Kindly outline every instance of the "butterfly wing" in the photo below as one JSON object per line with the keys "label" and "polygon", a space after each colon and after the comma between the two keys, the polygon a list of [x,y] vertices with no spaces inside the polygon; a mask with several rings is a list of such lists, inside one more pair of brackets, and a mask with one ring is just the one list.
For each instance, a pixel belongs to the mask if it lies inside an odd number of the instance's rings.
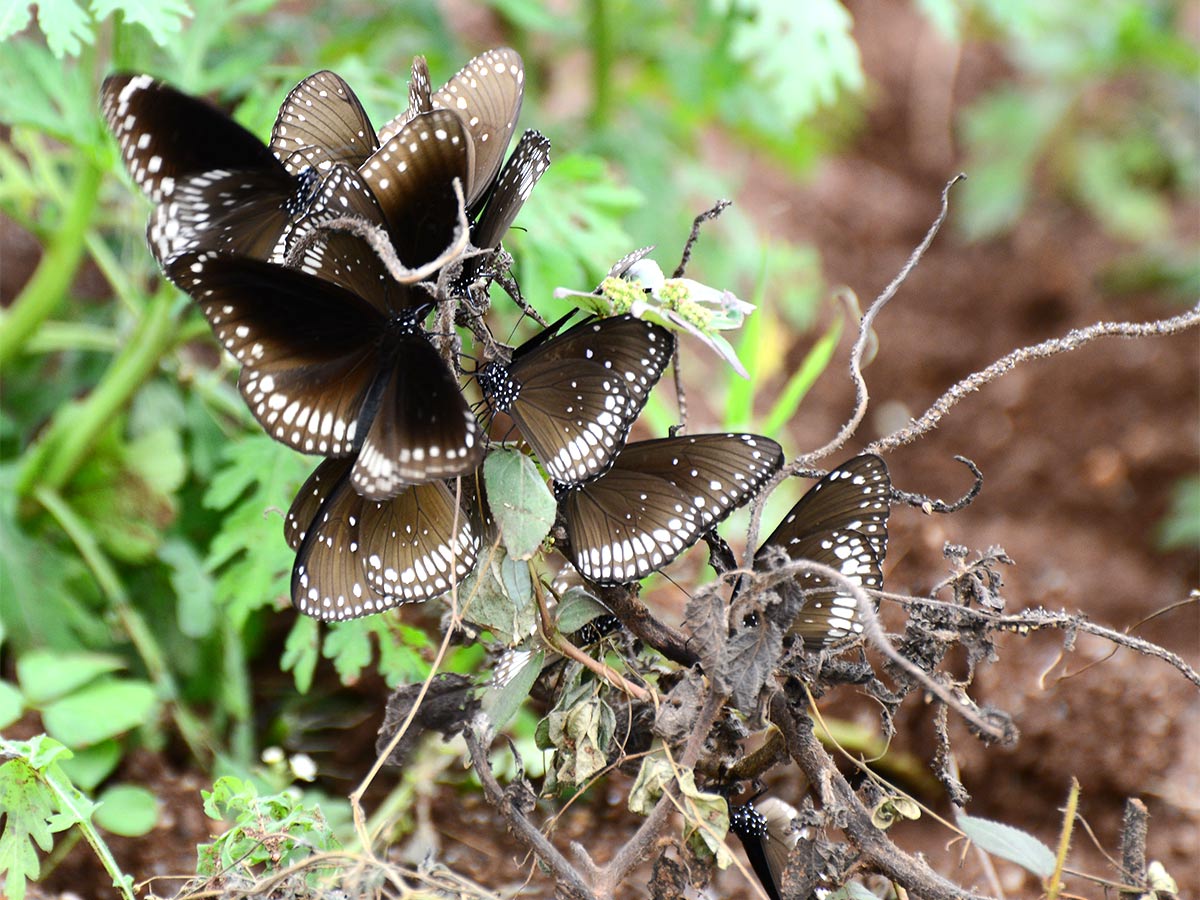
{"label": "butterfly wing", "polygon": [[408,95],[408,106],[405,111],[387,122],[379,129],[378,138],[380,144],[386,143],[398,133],[404,125],[418,114],[433,110],[431,81],[426,59],[422,56],[416,56],[413,60]]}
{"label": "butterfly wing", "polygon": [[472,59],[441,88],[432,95],[432,104],[436,108],[454,111],[463,118],[474,147],[474,161],[468,189],[467,205],[473,215],[482,205],[500,169],[516,126],[522,104],[524,73],[521,57],[511,48],[499,48],[486,51]]}
{"label": "butterfly wing", "polygon": [[450,590],[452,582],[461,582],[474,566],[479,545],[479,538],[473,531],[470,518],[455,501],[454,490],[441,480],[408,488],[392,499],[381,502],[364,501],[358,532],[360,552],[367,578],[376,594],[394,603],[416,602],[442,595]]}
{"label": "butterfly wing", "polygon": [[284,531],[288,545],[294,551],[298,551],[306,536],[308,530],[316,520],[319,511],[332,491],[347,473],[353,461],[349,459],[332,459],[324,461],[313,471],[297,493],[286,515]]}
{"label": "butterfly wing", "polygon": [[662,439],[627,445],[608,472],[596,480],[569,490],[564,497],[564,513],[571,539],[572,561],[585,577],[600,584],[621,584],[636,581],[670,562],[739,506],[749,501],[766,480],[783,465],[782,448],[771,439],[749,434],[713,434]]}
{"label": "butterfly wing", "polygon": [[[761,561],[768,546],[780,549],[791,559],[818,562],[831,567],[865,589],[881,589],[883,582],[881,566],[887,550],[887,524],[890,511],[890,481],[885,462],[877,456],[865,453],[836,468],[814,485],[798,502],[757,552],[755,562]],[[805,604],[791,630],[802,637],[807,648],[815,650],[862,630],[854,597],[812,573],[798,575],[796,582],[805,592]]]}
{"label": "butterfly wing", "polygon": [[486,206],[473,229],[472,244],[483,249],[496,249],[550,163],[550,141],[536,130],[527,130],[519,141],[513,153],[501,171]]}
{"label": "butterfly wing", "polygon": [[[307,527],[298,548],[291,579],[292,604],[302,613],[326,621],[343,620],[382,611],[389,605],[372,593],[360,556],[357,533],[364,501],[350,486],[348,466],[340,464],[327,470],[329,476],[337,476],[327,488],[323,501]],[[311,498],[304,495],[307,482],[291,508],[294,512],[306,514]]]}
{"label": "butterfly wing", "polygon": [[335,163],[345,163],[357,169],[379,146],[372,124],[354,92],[342,78],[331,71],[323,70],[307,77],[294,87],[282,104],[271,134],[270,148],[293,176],[309,166],[325,173]]}
{"label": "butterfly wing", "polygon": [[184,93],[148,75],[114,74],[105,79],[101,91],[102,114],[120,147],[122,161],[134,182],[156,204],[171,196],[179,179],[214,169],[249,170],[262,174],[271,182],[291,183],[292,179],[267,146],[215,106]]}
{"label": "butterfly wing", "polygon": [[396,495],[404,486],[465,475],[478,466],[484,450],[481,429],[463,397],[458,381],[424,335],[414,334],[397,343],[390,363],[388,377],[352,474],[353,487],[368,500],[384,500]]}
{"label": "butterfly wing", "polygon": [[238,384],[252,413],[271,436],[301,452],[343,457],[353,452],[359,440],[359,419],[380,371],[378,343],[387,320],[367,302],[338,286],[305,273],[253,259],[210,252],[183,254],[167,267],[168,277],[196,300],[219,340],[244,367]]}
{"label": "butterfly wing", "polygon": [[549,341],[538,341],[532,350],[519,347],[507,372],[511,402],[497,404],[508,411],[552,479],[565,484],[584,482],[606,471],[621,448],[648,395],[672,357],[675,337],[663,327],[629,316],[584,321]]}
{"label": "butterfly wing", "polygon": [[409,267],[418,267],[436,258],[452,243],[458,220],[458,207],[452,181],[459,179],[466,194],[474,153],[470,139],[459,116],[449,111],[436,109],[416,116],[369,158],[360,169],[360,173],[378,202],[400,260]]}

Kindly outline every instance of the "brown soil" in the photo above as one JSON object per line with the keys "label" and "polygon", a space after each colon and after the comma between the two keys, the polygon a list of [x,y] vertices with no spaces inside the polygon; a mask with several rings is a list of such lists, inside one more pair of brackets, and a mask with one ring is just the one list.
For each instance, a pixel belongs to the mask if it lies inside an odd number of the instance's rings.
{"label": "brown soil", "polygon": [[[1017,563],[1004,573],[1009,611],[1036,606],[1085,612],[1091,620],[1122,629],[1185,597],[1200,579],[1196,552],[1161,553],[1154,539],[1178,478],[1196,471],[1200,358],[1195,335],[1138,341],[1104,341],[1073,354],[1024,366],[960,404],[936,432],[887,459],[898,487],[951,499],[970,485],[954,454],[970,456],[986,473],[984,492],[970,508],[947,519],[899,509],[893,517],[888,583],[894,591],[924,592],[947,572],[941,549],[947,540],[977,549],[1000,544]],[[973,695],[1013,714],[1022,738],[1013,751],[987,750],[956,727],[954,744],[973,813],[1023,827],[1053,846],[1071,777],[1082,785],[1081,810],[1104,848],[1114,856],[1122,807],[1127,797],[1138,796],[1151,808],[1149,857],[1162,860],[1186,892],[1200,892],[1195,856],[1199,845],[1200,699],[1179,673],[1165,665],[1085,639],[1061,659],[1062,634],[1040,633],[1002,640],[998,662],[983,669]],[[864,132],[803,187],[755,159],[756,176],[739,201],[764,231],[816,245],[829,282],[849,284],[865,302],[893,278],[936,214],[941,186],[963,166],[952,128],[957,112],[1007,74],[994,49],[971,45],[957,62],[906,4],[855,4],[858,38],[872,85]],[[891,429],[896,416],[918,415],[951,384],[1012,350],[1100,320],[1150,320],[1180,311],[1154,295],[1112,298],[1100,292],[1099,275],[1123,249],[1066,200],[1038,192],[1014,234],[972,245],[954,236],[953,220],[877,322],[880,353],[866,372],[875,414],[863,427],[863,443]],[[526,896],[552,896],[545,880],[504,837],[503,827],[477,796],[443,788],[433,803],[442,862],[493,887],[519,885],[534,871]],[[147,841],[116,841],[118,860],[139,878],[194,866],[194,850],[213,824],[198,815],[197,780],[139,756],[137,780],[158,791],[174,818]],[[602,861],[637,827],[624,809],[623,783],[602,785],[564,817],[555,842],[579,839]],[[806,402],[791,429],[789,451],[807,450],[828,440],[851,409],[852,394],[839,361]],[[894,838],[961,883],[990,891],[974,853],[959,870],[959,848],[946,849],[950,834],[927,819],[897,827]],[[1162,615],[1137,630],[1193,663],[1200,662],[1200,613],[1194,605]],[[71,855],[46,888],[105,897],[83,846]],[[912,707],[900,721],[900,748],[930,755],[927,710]],[[1076,834],[1071,867],[1105,877],[1116,875],[1084,834]],[[1012,865],[996,863],[1008,897],[1037,897],[1041,888]],[[360,771],[374,758],[369,735],[339,747],[343,766],[360,750]],[[719,880],[721,897],[754,897],[736,872]],[[845,703],[837,710],[874,725],[872,710]],[[1101,897],[1098,887],[1073,878],[1068,887],[1079,896]],[[1196,233],[1195,210],[1180,212],[1181,227]],[[630,886],[627,897],[645,897],[645,884]],[[807,348],[807,338],[792,349],[797,361]],[[788,775],[775,788],[788,795]]]}

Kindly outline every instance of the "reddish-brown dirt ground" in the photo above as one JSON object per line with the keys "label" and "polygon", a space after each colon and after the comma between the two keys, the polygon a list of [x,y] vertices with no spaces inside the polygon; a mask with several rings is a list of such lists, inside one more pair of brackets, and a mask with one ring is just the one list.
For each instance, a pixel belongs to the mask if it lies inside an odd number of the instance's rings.
{"label": "reddish-brown dirt ground", "polygon": [[[970,456],[986,474],[985,489],[973,506],[947,519],[901,508],[893,514],[887,576],[891,590],[921,593],[947,572],[941,549],[947,540],[978,550],[1000,544],[1017,563],[1003,572],[1009,611],[1036,606],[1085,612],[1092,621],[1122,629],[1187,596],[1200,577],[1196,551],[1159,552],[1155,536],[1178,478],[1196,471],[1200,369],[1197,336],[1192,334],[1138,341],[1105,340],[1067,356],[1026,365],[961,403],[934,433],[887,458],[897,487],[952,499],[970,484],[954,454]],[[953,733],[963,780],[973,797],[971,813],[1017,825],[1054,845],[1071,777],[1082,784],[1081,810],[1107,852],[1115,855],[1122,805],[1128,796],[1140,797],[1150,808],[1149,857],[1162,860],[1187,892],[1200,892],[1200,753],[1200,700],[1195,689],[1168,665],[1121,651],[1075,677],[1064,677],[1107,655],[1109,645],[1085,638],[1060,661],[1061,633],[1003,638],[998,662],[984,667],[973,694],[1013,714],[1022,738],[1012,750],[985,749],[959,727]],[[892,279],[935,216],[941,186],[964,164],[953,133],[957,111],[1008,75],[995,49],[970,45],[956,63],[922,20],[899,4],[855,4],[857,34],[870,80],[868,116],[861,134],[802,187],[756,159],[757,176],[737,201],[766,232],[816,245],[829,282],[850,285],[865,302]],[[1048,191],[1039,191],[1013,234],[972,245],[956,236],[952,220],[878,321],[879,353],[866,372],[873,405],[860,437],[863,444],[885,432],[880,411],[917,416],[949,385],[1010,351],[1101,320],[1149,320],[1175,314],[1180,308],[1157,296],[1109,297],[1099,289],[1100,275],[1122,249],[1080,210]],[[494,888],[519,885],[530,872],[498,821],[477,797],[446,788],[434,800],[443,863]],[[171,773],[152,757],[137,759],[138,779],[160,792],[175,817],[148,840],[116,842],[118,860],[139,878],[193,868],[195,847],[212,825],[197,814],[197,778]],[[555,841],[580,840],[602,861],[637,827],[624,808],[625,781],[600,787],[564,817]],[[792,452],[810,449],[832,436],[853,405],[840,358],[806,401],[788,434]],[[967,886],[990,891],[973,854],[960,870],[946,830],[926,819],[897,827],[893,837],[905,848],[923,851],[939,871]],[[1200,613],[1194,604],[1146,623],[1137,633],[1200,663]],[[82,845],[45,887],[98,897]],[[373,720],[341,740],[337,761],[348,771],[365,771],[373,758]],[[929,757],[932,747],[926,710],[913,703],[901,719],[898,747]],[[1115,879],[1115,874],[1085,834],[1076,833],[1071,868]],[[998,877],[1009,897],[1037,897],[1041,887],[1002,861]],[[712,897],[755,897],[735,872],[722,876]],[[871,707],[844,700],[835,711],[874,726]],[[1179,228],[1193,239],[1200,227],[1196,210],[1179,210]],[[1098,886],[1072,878],[1068,888],[1078,896],[1102,897]],[[553,895],[535,869],[526,897]],[[714,161],[728,161],[729,145],[715,141]],[[789,797],[789,776],[782,774],[772,788]],[[791,349],[797,362],[809,345],[806,338]],[[644,884],[631,886],[625,896],[645,897]]]}

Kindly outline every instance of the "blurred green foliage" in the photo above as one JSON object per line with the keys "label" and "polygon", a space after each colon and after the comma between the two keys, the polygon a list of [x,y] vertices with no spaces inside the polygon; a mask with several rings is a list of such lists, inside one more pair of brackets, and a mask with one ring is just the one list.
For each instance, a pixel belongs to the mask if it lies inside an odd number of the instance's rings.
{"label": "blurred green foliage", "polygon": [[[365,5],[349,16],[335,4],[276,4],[274,0],[57,0],[32,6],[8,0],[0,4],[0,114],[8,141],[0,145],[0,205],[6,237],[26,234],[42,255],[5,250],[7,296],[0,328],[0,642],[12,660],[0,685],[0,716],[7,718],[91,691],[140,690],[137,701],[103,733],[77,733],[65,715],[56,733],[92,760],[82,783],[99,786],[129,746],[180,734],[196,759],[245,772],[255,767],[262,723],[254,669],[282,664],[302,692],[318,681],[323,659],[344,683],[374,666],[392,684],[424,675],[433,647],[425,633],[379,616],[325,628],[292,613],[286,600],[292,559],[282,536],[282,512],[314,463],[261,435],[233,385],[233,364],[220,356],[199,313],[159,278],[142,238],[147,205],[124,177],[97,111],[98,84],[113,69],[146,71],[225,104],[253,132],[266,136],[285,91],[310,71],[332,67],[352,84],[377,124],[405,105],[409,60],[424,53],[438,82],[473,54],[434,1]],[[705,148],[714,132],[752,148],[783,171],[799,177],[854,127],[864,76],[847,11],[836,0],[713,0],[702,4],[592,0],[567,15],[542,0],[492,0],[492,32],[524,54],[528,76],[521,127],[538,127],[554,141],[554,161],[507,240],[524,294],[544,315],[555,316],[554,287],[589,290],[628,250],[654,243],[667,271],[696,213],[737,191],[751,171],[715,163]],[[1113,0],[1026,3],[924,1],[920,6],[953,40],[980,28],[1007,47],[1019,78],[971,107],[962,125],[973,156],[964,204],[973,236],[1011,228],[1042,177],[1160,264],[1134,269],[1196,284],[1196,266],[1172,235],[1172,199],[1196,191],[1196,51],[1179,37],[1176,5]],[[784,371],[789,334],[810,327],[825,289],[815,253],[759,232],[736,207],[704,231],[689,275],[753,299],[759,306],[738,348],[755,380],[715,376],[703,399],[729,428],[780,429],[829,360],[841,326],[826,326],[798,371]],[[111,667],[63,690],[58,701],[24,675],[46,649],[65,661],[61,676],[97,658]],[[659,435],[678,413],[658,396],[647,411]],[[478,651],[458,651],[447,668],[475,665]],[[516,312],[500,300],[500,320],[516,324]]]}

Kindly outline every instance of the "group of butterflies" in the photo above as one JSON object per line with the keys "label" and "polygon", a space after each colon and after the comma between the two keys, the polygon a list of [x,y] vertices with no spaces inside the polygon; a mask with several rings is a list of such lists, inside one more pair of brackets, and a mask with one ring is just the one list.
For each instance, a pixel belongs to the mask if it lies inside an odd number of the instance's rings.
{"label": "group of butterflies", "polygon": [[[299,451],[325,457],[300,490],[286,517],[285,536],[296,553],[291,598],[299,611],[323,620],[347,619],[442,595],[474,568],[488,517],[462,508],[452,480],[478,472],[489,436],[463,395],[458,368],[441,354],[424,325],[440,299],[427,285],[398,281],[367,238],[367,231],[385,235],[403,267],[412,270],[440,259],[457,240],[463,215],[470,224],[469,246],[444,292],[470,290],[549,162],[549,142],[538,131],[526,131],[505,163],[523,97],[523,66],[517,53],[504,47],[483,53],[434,91],[423,58],[414,61],[408,109],[376,131],[349,85],[329,70],[306,77],[286,96],[267,145],[213,106],[146,75],[112,75],[102,85],[102,109],[132,180],[153,202],[147,240],[167,277],[196,301],[219,340],[241,365],[239,388],[253,415],[272,437]],[[568,314],[516,349],[503,347],[472,374],[492,415],[506,414],[551,481],[569,537],[569,559],[585,578],[600,585],[631,583],[663,568],[756,494],[785,461],[776,441],[752,434],[701,434],[627,443],[630,430],[671,358],[676,337],[662,326],[627,315],[577,321]],[[881,587],[890,488],[883,460],[866,454],[836,469],[810,490],[758,551],[756,562],[774,546],[792,558],[825,562],[868,589]],[[793,631],[818,648],[858,631],[854,598],[813,576],[803,576],[808,601]]]}

